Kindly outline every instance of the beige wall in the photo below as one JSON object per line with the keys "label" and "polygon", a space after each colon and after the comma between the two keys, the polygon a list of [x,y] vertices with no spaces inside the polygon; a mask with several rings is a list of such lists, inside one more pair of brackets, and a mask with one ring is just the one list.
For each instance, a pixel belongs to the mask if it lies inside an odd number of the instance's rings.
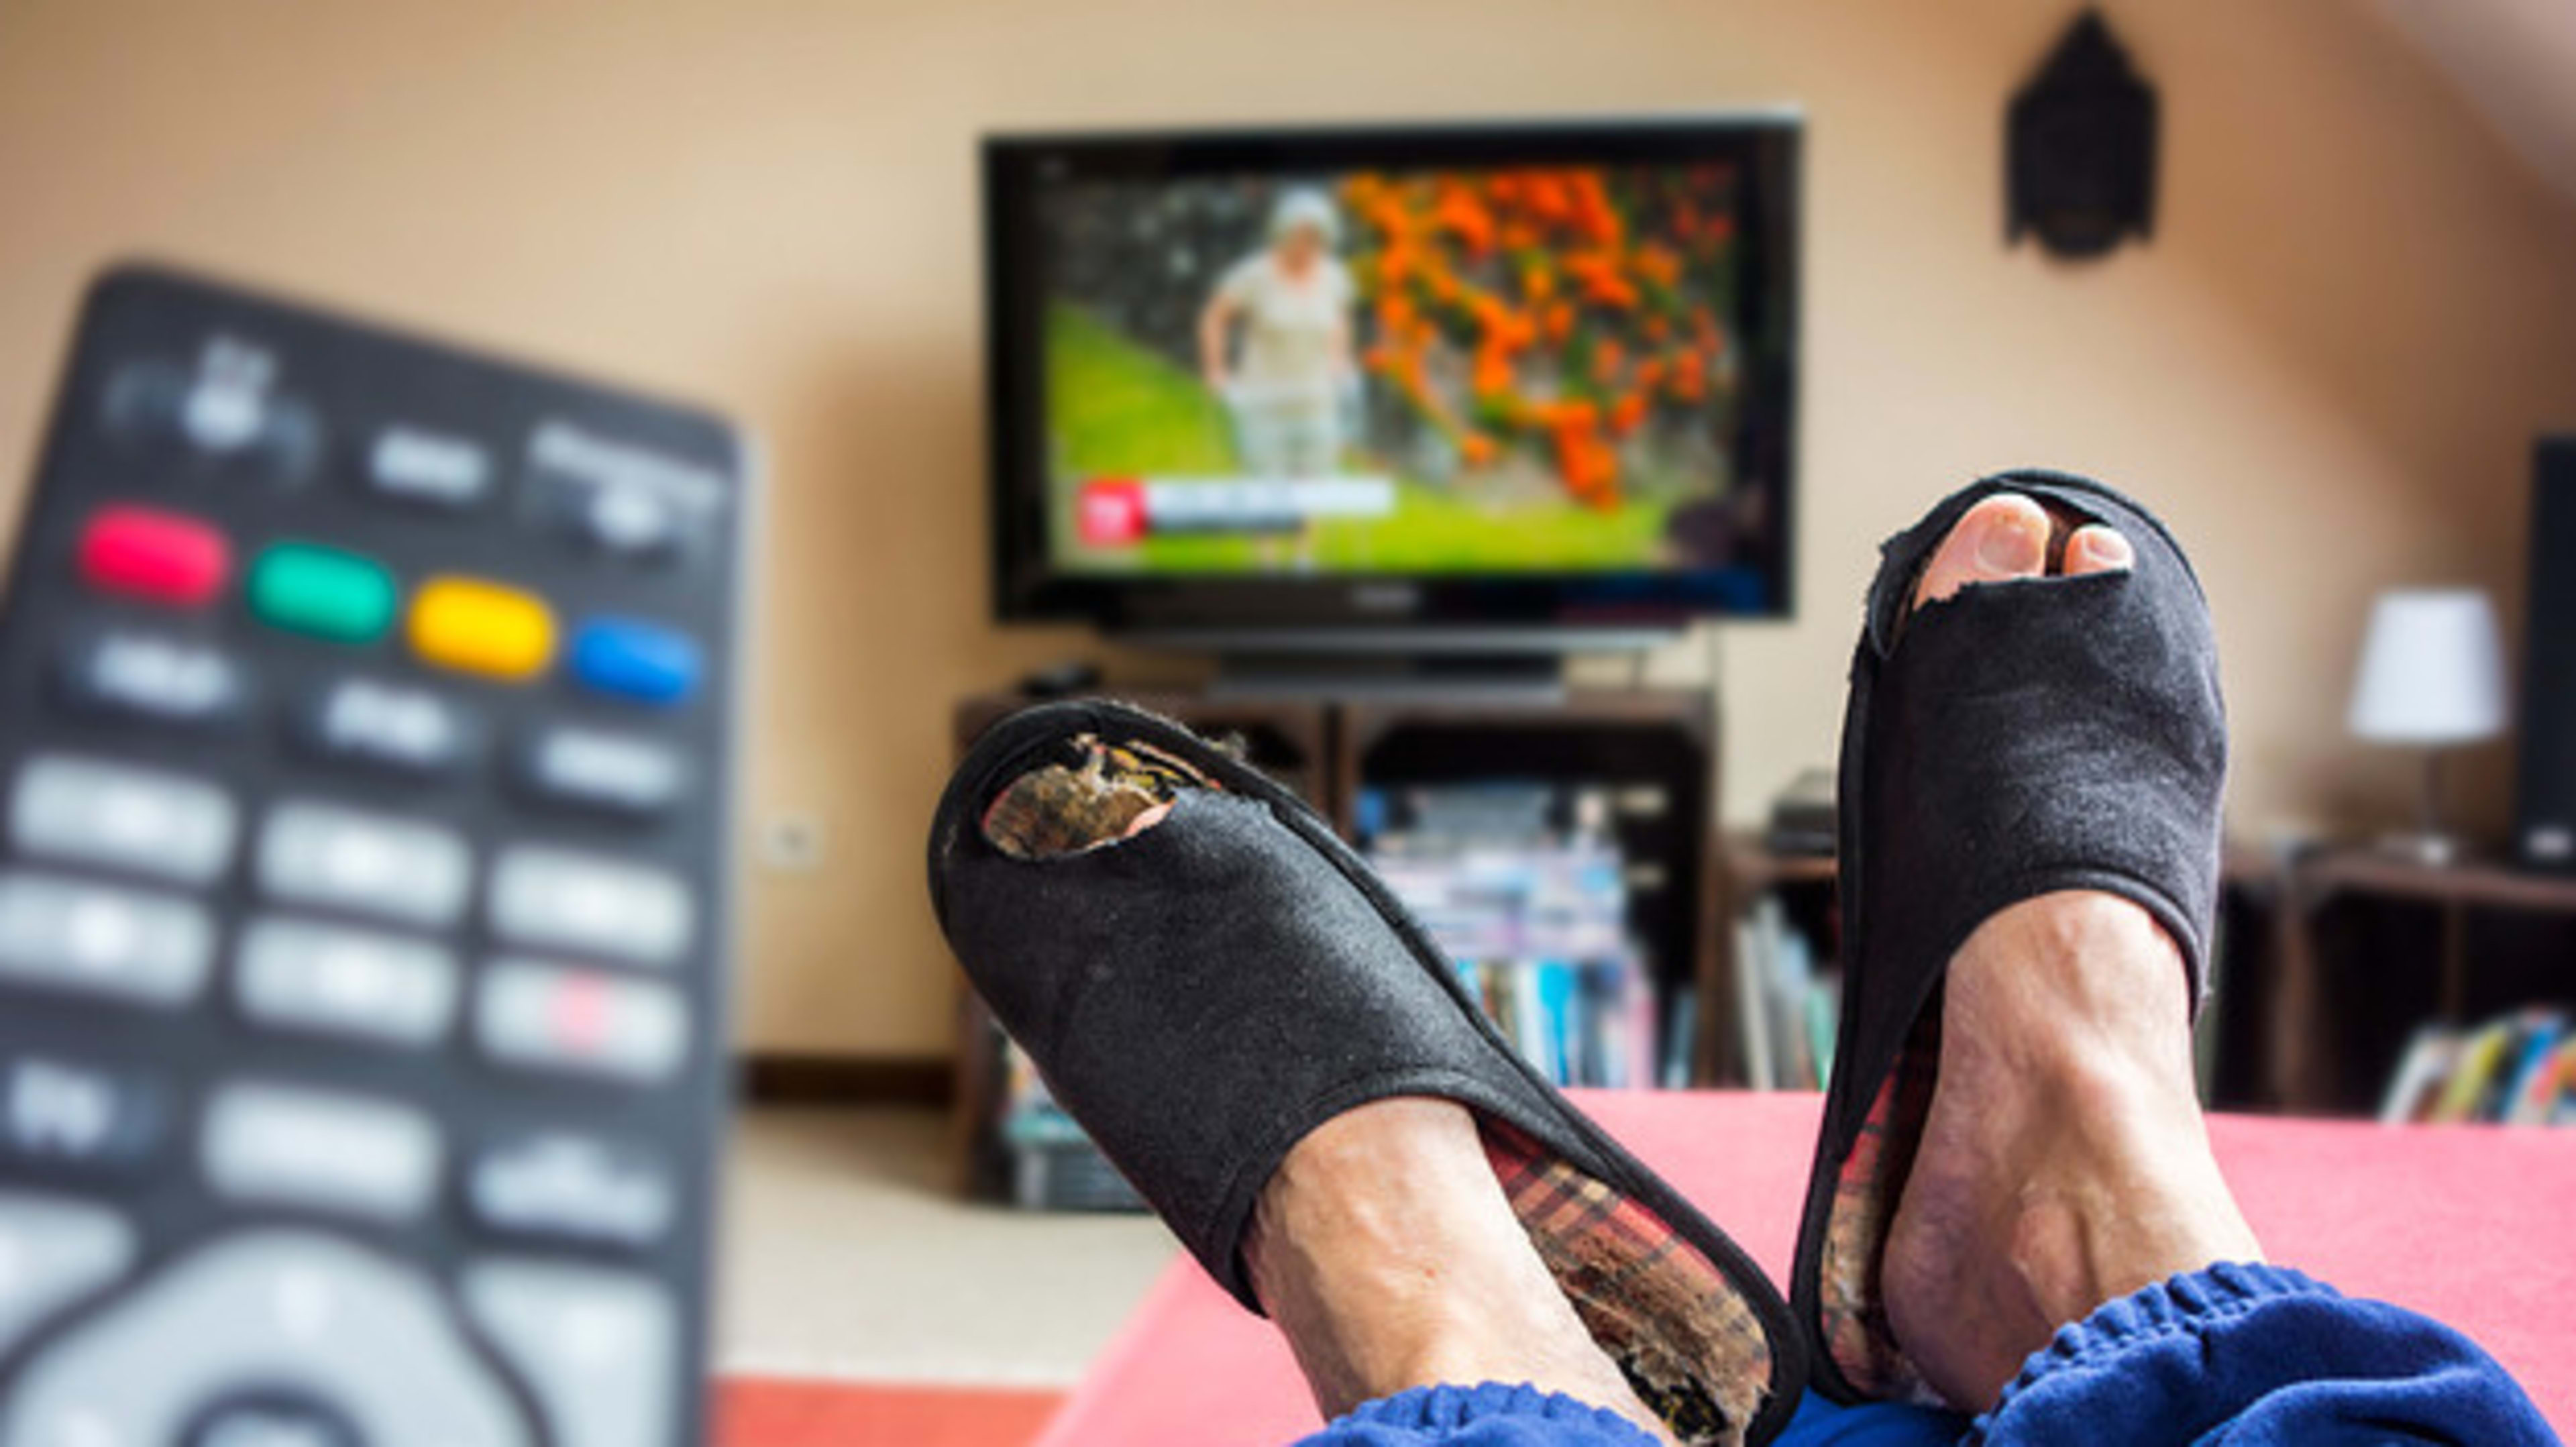
{"label": "beige wall", "polygon": [[[753,884],[745,1030],[761,1047],[903,1054],[943,1049],[947,978],[921,895],[916,846],[939,777],[948,698],[1080,645],[1079,634],[1001,636],[984,622],[973,137],[1017,125],[1444,117],[1799,102],[1812,118],[1800,619],[1721,635],[1733,815],[1747,816],[1800,765],[1828,758],[1853,608],[1876,540],[1944,484],[1991,464],[2040,459],[2103,472],[2154,499],[2196,548],[2219,610],[2239,728],[2238,824],[2361,819],[2401,798],[2403,765],[2345,746],[2338,723],[2351,652],[2370,592],[2395,581],[2479,577],[2517,594],[2524,449],[2535,426],[2576,421],[2576,225],[2365,8],[2348,0],[2170,0],[2115,9],[2166,102],[2165,180],[2156,241],[2096,268],[2063,269],[1999,244],[1998,122],[2004,96],[2074,8],[2063,0],[1590,0],[1317,0],[1263,7],[1168,0],[795,4],[766,0],[517,8],[465,3],[144,5],[20,0],[0,10],[0,447],[18,476],[80,283],[104,257],[153,252],[725,406],[766,434],[777,486],[760,593],[770,621],[750,792],[755,809],[812,808],[832,830],[826,868]],[[1678,649],[1659,669],[1693,677],[1705,652]]]}

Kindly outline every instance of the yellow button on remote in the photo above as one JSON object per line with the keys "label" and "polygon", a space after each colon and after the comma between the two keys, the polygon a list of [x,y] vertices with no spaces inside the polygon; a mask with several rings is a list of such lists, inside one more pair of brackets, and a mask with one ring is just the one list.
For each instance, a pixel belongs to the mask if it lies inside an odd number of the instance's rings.
{"label": "yellow button on remote", "polygon": [[544,670],[553,658],[556,628],[550,611],[541,597],[496,583],[464,577],[433,577],[422,584],[412,602],[406,630],[412,647],[425,661],[449,669],[510,681],[530,679]]}

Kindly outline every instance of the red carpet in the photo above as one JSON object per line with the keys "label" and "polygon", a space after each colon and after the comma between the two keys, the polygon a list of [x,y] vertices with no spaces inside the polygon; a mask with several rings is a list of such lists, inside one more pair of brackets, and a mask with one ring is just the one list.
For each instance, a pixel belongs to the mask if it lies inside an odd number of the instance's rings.
{"label": "red carpet", "polygon": [[[2576,1430],[2576,1361],[2563,1347],[2576,1325],[2576,1259],[2564,1248],[2566,1202],[2576,1198],[2576,1133],[2467,1127],[2407,1128],[2216,1117],[2212,1138],[2248,1215],[2276,1258],[2308,1268],[2354,1293],[2399,1301],[2461,1326],[2511,1367],[2562,1431]],[[1316,1414],[1281,1340],[1182,1260],[1157,1285],[1060,1417],[1056,1393],[741,1379],[725,1382],[718,1414],[718,1447],[1033,1447],[1043,1430],[1046,1447],[1278,1447],[1316,1426]],[[1586,1095],[1586,1107],[1734,1231],[1752,1254],[1776,1272],[1786,1267],[1818,1104],[1816,1096]]]}
{"label": "red carpet", "polygon": [[1061,1393],[1027,1390],[882,1386],[847,1382],[738,1378],[722,1382],[716,1412],[716,1447],[965,1447],[1029,1447],[1061,1401]]}

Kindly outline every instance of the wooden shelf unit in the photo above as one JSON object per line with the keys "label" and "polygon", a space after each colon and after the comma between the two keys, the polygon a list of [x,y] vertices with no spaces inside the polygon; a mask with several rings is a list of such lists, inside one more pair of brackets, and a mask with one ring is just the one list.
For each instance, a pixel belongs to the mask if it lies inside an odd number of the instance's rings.
{"label": "wooden shelf unit", "polygon": [[[2472,1016],[2478,973],[2469,944],[2470,926],[2483,915],[2560,916],[2568,921],[2567,938],[2576,941],[2576,877],[2544,875],[2484,860],[2437,866],[2372,849],[2337,847],[2279,854],[2230,843],[2223,856],[2219,1000],[2226,1017],[2210,1023],[2222,1048],[2254,1057],[2231,1062],[2222,1079],[2234,1082],[2219,1098],[2224,1106],[2303,1114],[2354,1114],[2366,1108],[2358,1087],[2380,1066],[2338,1003],[2394,979],[2423,983],[2423,956],[2385,930],[2336,933],[2321,927],[2321,916],[2337,904],[2431,908],[2440,918],[2431,974],[2434,1016],[2457,1023]],[[1755,834],[1727,833],[1722,843],[1720,920],[1733,921],[1760,893],[1780,886],[1831,886],[1838,872],[1832,857],[1775,854]],[[1734,968],[1732,930],[1719,929],[1717,976],[1731,980]],[[2569,972],[2559,990],[2576,994],[2576,972]]]}
{"label": "wooden shelf unit", "polygon": [[[2335,932],[2328,925],[2337,906],[2360,905],[2382,916],[2433,913],[2431,1017],[2456,1024],[2530,998],[2478,998],[2488,978],[2510,993],[2520,980],[2550,990],[2558,1002],[2576,1001],[2576,878],[2542,873],[2483,859],[2436,865],[2374,848],[2335,848],[2304,855],[2283,866],[2278,963],[2270,1037],[2269,1083],[2273,1099],[2285,1109],[2357,1109],[2356,1084],[2387,1065],[2371,1058],[2391,1042],[2358,1038],[2367,1031],[2331,1028],[2347,1000],[2413,965],[2420,976],[2425,941],[2407,938],[2400,921]],[[2473,948],[2473,932],[2490,934],[2486,951]]]}

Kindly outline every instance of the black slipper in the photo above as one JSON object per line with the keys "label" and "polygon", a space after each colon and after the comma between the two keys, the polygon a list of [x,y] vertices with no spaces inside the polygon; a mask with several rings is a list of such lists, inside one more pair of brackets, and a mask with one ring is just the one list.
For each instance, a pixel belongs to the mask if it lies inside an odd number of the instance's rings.
{"label": "black slipper", "polygon": [[[950,944],[993,1013],[1036,1062],[1053,1093],[1222,1286],[1259,1313],[1239,1252],[1261,1190],[1291,1147],[1322,1122],[1366,1102],[1397,1096],[1446,1097],[1476,1111],[1496,1173],[1532,1240],[1593,1336],[1685,1443],[1766,1442],[1785,1424],[1803,1385],[1804,1350],[1778,1293],[1734,1243],[1578,1111],[1512,1050],[1462,988],[1452,968],[1356,853],[1294,795],[1176,724],[1121,704],[1079,701],[1038,706],[995,725],[971,750],[940,802],[930,844],[931,895]],[[1037,858],[995,847],[984,817],[1015,779],[1050,762],[1099,761],[1104,751],[1134,767],[1189,776],[1158,823],[1122,839]]]}
{"label": "black slipper", "polygon": [[[1982,921],[2015,902],[2056,890],[2105,890],[2147,908],[2182,950],[2196,1007],[2204,986],[2217,878],[2225,732],[2213,636],[2200,586],[2174,538],[2138,504],[2102,484],[2054,472],[2022,471],[1988,477],[1955,494],[1885,545],[1852,669],[1840,764],[1838,854],[1844,966],[1842,1020],[1793,1277],[1793,1302],[1809,1337],[1813,1386],[1839,1400],[1937,1400],[1894,1341],[1878,1289],[1882,1247],[1918,1144],[1938,1065],[1939,988],[1952,955]],[[1970,584],[1948,600],[1910,606],[1922,568],[1971,504],[1999,492],[2019,492],[2063,514],[2115,527],[2136,554],[2129,571]]]}

